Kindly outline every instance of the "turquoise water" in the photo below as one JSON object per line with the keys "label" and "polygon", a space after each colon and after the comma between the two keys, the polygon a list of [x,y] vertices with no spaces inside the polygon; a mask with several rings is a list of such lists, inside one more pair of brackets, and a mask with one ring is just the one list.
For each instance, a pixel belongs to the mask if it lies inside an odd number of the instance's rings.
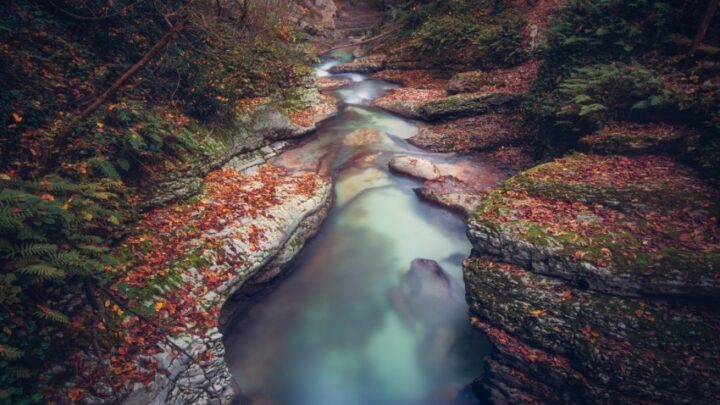
{"label": "turquoise water", "polygon": [[[384,404],[402,405],[451,403],[459,391],[482,372],[482,360],[489,350],[487,339],[469,325],[463,296],[461,262],[469,254],[471,247],[465,236],[463,219],[446,211],[419,201],[411,189],[420,183],[388,173],[387,162],[395,154],[407,152],[424,155],[438,163],[454,162],[459,158],[421,152],[404,141],[419,129],[415,123],[367,106],[372,100],[394,85],[352,74],[354,82],[335,93],[345,103],[339,116],[324,123],[315,135],[298,147],[283,154],[274,163],[295,170],[315,170],[332,175],[335,181],[335,203],[318,236],[308,243],[293,265],[291,274],[231,327],[226,342],[228,364],[243,393],[264,404],[323,405]],[[408,271],[416,258],[435,259],[445,272]],[[380,131],[358,136],[357,129],[376,129]],[[330,60],[317,71],[321,76],[334,61]]]}

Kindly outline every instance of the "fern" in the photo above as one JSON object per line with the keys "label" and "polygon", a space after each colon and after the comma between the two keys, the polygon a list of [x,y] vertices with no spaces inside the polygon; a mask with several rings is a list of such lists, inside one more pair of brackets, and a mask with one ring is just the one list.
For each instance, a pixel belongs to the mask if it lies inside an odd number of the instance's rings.
{"label": "fern", "polygon": [[45,280],[55,280],[64,278],[66,274],[63,270],[59,269],[48,264],[38,263],[20,267],[16,271],[22,274],[28,275],[38,280],[44,281]]}
{"label": "fern", "polygon": [[120,179],[120,175],[110,161],[104,158],[95,158],[90,160],[91,164],[101,177],[105,177],[113,179]]}
{"label": "fern", "polygon": [[36,257],[44,255],[52,255],[58,251],[58,246],[54,244],[40,243],[35,244],[31,243],[25,244],[19,246],[15,251],[11,253],[10,257],[19,257],[23,258]]}

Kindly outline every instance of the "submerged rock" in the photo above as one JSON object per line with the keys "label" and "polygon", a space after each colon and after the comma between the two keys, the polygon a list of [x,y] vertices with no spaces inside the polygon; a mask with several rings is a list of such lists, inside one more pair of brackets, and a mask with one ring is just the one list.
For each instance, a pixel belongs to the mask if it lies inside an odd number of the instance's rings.
{"label": "submerged rock", "polygon": [[410,269],[403,277],[399,288],[394,294],[393,298],[401,313],[410,324],[417,320],[425,324],[437,326],[447,324],[450,319],[465,312],[464,292],[462,286],[454,279],[434,260],[424,259],[415,259],[411,264]]}
{"label": "submerged rock", "polygon": [[386,134],[379,130],[372,128],[361,128],[350,133],[344,137],[342,141],[344,145],[357,147],[360,146],[365,146],[386,143],[390,142],[390,140]]}
{"label": "submerged rock", "polygon": [[428,160],[408,155],[400,155],[392,158],[389,163],[389,168],[392,170],[418,179],[431,180],[437,179],[441,174],[437,166]]}

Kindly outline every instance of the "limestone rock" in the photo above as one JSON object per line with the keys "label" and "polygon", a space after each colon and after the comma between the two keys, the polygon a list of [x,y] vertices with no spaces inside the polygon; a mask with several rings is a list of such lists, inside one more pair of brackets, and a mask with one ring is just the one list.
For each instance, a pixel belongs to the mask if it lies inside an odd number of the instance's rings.
{"label": "limestone rock", "polygon": [[596,134],[586,136],[580,139],[580,144],[593,152],[603,153],[632,154],[670,152],[678,152],[682,153],[698,142],[697,137],[690,129],[682,127],[663,124],[649,124],[615,123],[606,126]]}
{"label": "limestone rock", "polygon": [[478,251],[530,269],[537,273],[551,275],[604,292],[633,296],[644,294],[716,299],[720,296],[720,280],[714,275],[720,268],[720,231],[713,216],[717,209],[717,193],[689,169],[668,158],[655,156],[641,157],[606,156],[575,154],[537,167],[510,179],[503,188],[489,195],[468,224],[468,235]]}
{"label": "limestone rock", "polygon": [[674,305],[640,299],[612,296],[569,286],[561,280],[533,273],[517,266],[496,262],[491,259],[472,259],[465,262],[465,277],[473,324],[486,332],[498,350],[489,361],[490,372],[477,383],[495,401],[551,403],[636,403],[640,399],[661,403],[716,403],[720,398],[720,380],[714,378],[720,371],[720,323],[716,313],[689,305]]}
{"label": "limestone rock", "polygon": [[407,155],[400,155],[392,158],[389,163],[389,166],[391,170],[416,178],[426,180],[433,180],[438,178],[441,174],[438,168],[431,162],[425,159]]}

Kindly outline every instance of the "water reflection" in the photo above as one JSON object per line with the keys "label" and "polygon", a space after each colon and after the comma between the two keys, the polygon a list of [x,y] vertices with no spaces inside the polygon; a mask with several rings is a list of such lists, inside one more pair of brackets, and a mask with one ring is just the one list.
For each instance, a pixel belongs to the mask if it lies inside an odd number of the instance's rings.
{"label": "water reflection", "polygon": [[[243,392],[262,399],[263,403],[323,405],[449,403],[461,387],[480,374],[482,359],[488,347],[484,337],[469,326],[463,292],[460,261],[470,250],[461,218],[418,201],[411,189],[419,183],[388,173],[387,162],[394,154],[415,150],[402,140],[416,133],[418,127],[414,123],[369,107],[347,106],[340,116],[325,123],[314,137],[278,158],[275,163],[296,170],[316,170],[334,175],[336,203],[320,233],[301,253],[290,276],[234,326],[226,341],[228,363]],[[377,96],[387,89],[388,83],[370,80],[338,90],[338,96],[350,103],[354,99],[350,92],[357,91],[364,100]],[[428,262],[412,262],[419,257],[435,260],[442,268]],[[441,162],[452,157],[436,156]]]}

